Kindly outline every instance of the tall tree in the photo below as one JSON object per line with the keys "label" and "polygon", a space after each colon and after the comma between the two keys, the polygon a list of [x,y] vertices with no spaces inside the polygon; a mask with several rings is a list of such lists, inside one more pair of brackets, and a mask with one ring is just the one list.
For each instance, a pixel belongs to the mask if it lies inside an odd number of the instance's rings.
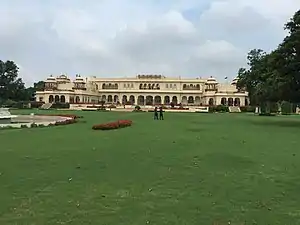
{"label": "tall tree", "polygon": [[250,101],[254,104],[258,104],[262,102],[270,101],[275,98],[275,94],[273,91],[273,82],[271,78],[273,74],[273,70],[271,64],[272,64],[273,56],[272,54],[266,54],[263,50],[259,49],[254,49],[249,52],[247,57],[249,69],[244,68],[240,68],[238,72],[238,76],[239,80],[237,85],[239,89],[246,89],[249,93]]}
{"label": "tall tree", "polygon": [[25,86],[21,78],[18,78],[18,73],[19,69],[16,64],[12,61],[7,60],[9,61],[3,62],[5,61],[0,60],[0,97],[2,100],[8,100],[8,99],[17,101],[20,100],[24,100],[25,96],[24,97]]}
{"label": "tall tree", "polygon": [[300,102],[300,11],[299,9],[285,26],[285,30],[287,30],[288,34],[275,52],[275,61],[274,66],[278,76],[276,80],[281,92],[280,98],[283,100],[295,102]]}
{"label": "tall tree", "polygon": [[33,101],[35,98],[35,92],[38,91],[43,91],[44,89],[45,82],[43,81],[39,81],[35,83],[34,82],[33,87],[30,87],[26,88],[25,95],[26,95],[26,99],[29,100]]}
{"label": "tall tree", "polygon": [[45,86],[45,82],[43,81],[39,81],[35,83],[34,83],[33,87],[35,90],[36,91],[43,91]]}
{"label": "tall tree", "polygon": [[268,54],[267,54],[260,49],[255,49],[250,51],[247,58],[249,69],[241,68],[238,73],[239,80],[238,83],[238,87],[246,89],[249,93],[252,104],[259,104],[271,101],[280,101],[300,102],[300,11],[299,9],[285,26],[285,29],[288,30],[288,34],[281,44],[275,50]]}

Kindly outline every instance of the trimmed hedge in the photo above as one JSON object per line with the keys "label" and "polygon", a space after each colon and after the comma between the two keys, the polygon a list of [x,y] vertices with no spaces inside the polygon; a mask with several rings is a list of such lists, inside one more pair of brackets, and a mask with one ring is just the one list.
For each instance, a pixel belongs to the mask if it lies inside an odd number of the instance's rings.
{"label": "trimmed hedge", "polygon": [[229,107],[225,105],[218,105],[216,106],[209,106],[209,112],[221,112],[219,113],[224,112],[229,112]]}
{"label": "trimmed hedge", "polygon": [[127,127],[132,125],[132,121],[130,120],[118,120],[118,121],[102,124],[93,125],[92,129],[95,130],[109,130],[122,128]]}
{"label": "trimmed hedge", "polygon": [[254,113],[256,108],[255,106],[240,106],[241,113],[242,112],[248,112],[251,113],[249,112]]}
{"label": "trimmed hedge", "polygon": [[70,108],[70,104],[68,103],[64,103],[56,102],[50,107],[53,109],[69,109]]}

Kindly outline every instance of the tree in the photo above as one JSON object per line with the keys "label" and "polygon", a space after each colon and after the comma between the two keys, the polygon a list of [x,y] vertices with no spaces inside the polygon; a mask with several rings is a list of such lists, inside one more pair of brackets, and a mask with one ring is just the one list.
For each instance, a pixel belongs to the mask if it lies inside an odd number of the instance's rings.
{"label": "tree", "polygon": [[257,105],[262,105],[269,102],[280,102],[285,101],[296,102],[300,102],[300,11],[299,9],[285,26],[285,28],[289,33],[278,47],[278,48],[268,54],[260,49],[255,49],[250,51],[247,56],[249,69],[244,68],[240,68],[238,72],[239,81],[237,85],[239,89],[248,90],[251,103]]}
{"label": "tree", "polygon": [[25,97],[26,99],[26,94],[24,97],[25,88],[24,83],[23,83],[21,78],[18,78],[18,73],[19,69],[16,64],[12,61],[7,60],[9,61],[3,62],[5,61],[0,60],[0,97],[2,101],[5,101],[9,99],[15,101],[24,100]]}
{"label": "tree", "polygon": [[264,102],[270,101],[275,98],[275,93],[273,92],[274,86],[273,82],[271,78],[273,74],[272,64],[272,60],[273,54],[266,54],[263,50],[259,49],[254,49],[249,52],[247,57],[248,61],[249,69],[244,68],[240,68],[238,72],[238,80],[237,87],[242,90],[247,90],[249,93],[250,101],[253,104],[258,104]]}
{"label": "tree", "polygon": [[45,86],[45,82],[43,81],[39,81],[36,83],[34,83],[33,87],[35,91],[43,91]]}
{"label": "tree", "polygon": [[284,100],[294,102],[300,102],[300,11],[299,9],[290,20],[284,27],[288,32],[288,34],[275,52],[275,61],[274,65],[278,75],[276,78],[277,84],[281,91],[281,100]]}
{"label": "tree", "polygon": [[27,93],[23,93],[26,95],[26,99],[32,101],[35,99],[35,92],[38,91],[43,91],[44,89],[45,82],[43,81],[38,81],[38,82],[33,84],[33,87],[26,88],[26,91],[25,92]]}

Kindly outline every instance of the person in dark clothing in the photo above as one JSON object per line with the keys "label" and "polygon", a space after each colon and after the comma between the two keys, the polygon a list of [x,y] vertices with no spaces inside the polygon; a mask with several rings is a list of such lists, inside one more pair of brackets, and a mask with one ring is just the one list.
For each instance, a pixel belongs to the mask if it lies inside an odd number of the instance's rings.
{"label": "person in dark clothing", "polygon": [[160,120],[164,120],[163,111],[163,107],[160,107],[159,114],[160,114],[159,118]]}
{"label": "person in dark clothing", "polygon": [[155,107],[154,112],[154,120],[158,120],[158,112],[157,107]]}

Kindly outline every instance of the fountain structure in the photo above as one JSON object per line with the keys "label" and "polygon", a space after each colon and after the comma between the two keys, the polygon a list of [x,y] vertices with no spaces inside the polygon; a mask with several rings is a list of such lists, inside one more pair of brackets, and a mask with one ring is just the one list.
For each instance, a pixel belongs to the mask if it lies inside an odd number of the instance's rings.
{"label": "fountain structure", "polygon": [[0,124],[10,124],[12,119],[18,117],[14,115],[10,115],[12,114],[10,113],[8,108],[0,108]]}
{"label": "fountain structure", "polygon": [[72,118],[61,116],[38,115],[34,115],[34,112],[29,115],[13,115],[10,113],[8,108],[0,108],[0,129],[5,128],[19,128],[26,127],[30,128],[34,124],[38,126],[48,126],[53,125],[57,122],[60,122],[72,119]]}

